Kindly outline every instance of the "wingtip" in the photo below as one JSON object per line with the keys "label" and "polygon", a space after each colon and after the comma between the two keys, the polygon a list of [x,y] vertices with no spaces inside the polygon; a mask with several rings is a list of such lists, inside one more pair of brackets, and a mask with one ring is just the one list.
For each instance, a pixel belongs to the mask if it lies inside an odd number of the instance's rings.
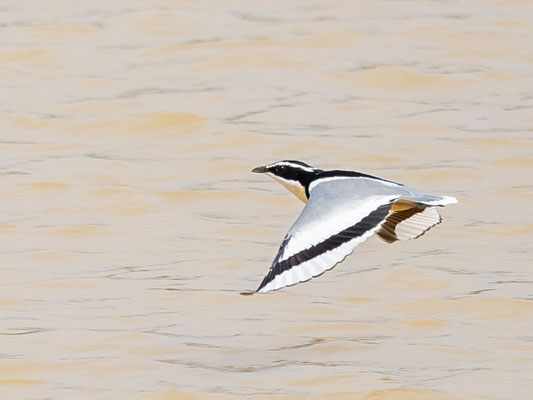
{"label": "wingtip", "polygon": [[458,203],[458,201],[455,197],[451,196],[441,196],[436,200],[434,200],[426,202],[422,202],[423,204],[435,206],[444,206],[452,204]]}
{"label": "wingtip", "polygon": [[448,204],[453,204],[458,203],[458,202],[457,198],[456,198],[452,196],[443,196],[445,200],[447,203]]}

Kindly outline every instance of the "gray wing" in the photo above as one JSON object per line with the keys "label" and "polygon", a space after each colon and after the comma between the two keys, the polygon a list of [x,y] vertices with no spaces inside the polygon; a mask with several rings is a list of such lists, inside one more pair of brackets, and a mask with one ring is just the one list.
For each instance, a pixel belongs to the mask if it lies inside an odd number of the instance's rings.
{"label": "gray wing", "polygon": [[[356,177],[336,177],[320,180],[311,185],[309,200],[302,212],[285,237],[268,273],[256,291],[262,293],[279,289],[309,280],[331,269],[353,251],[356,246],[375,233],[379,233],[381,238],[389,242],[417,237],[440,221],[440,215],[425,210],[434,210],[434,206],[457,202],[453,197],[428,195],[415,189],[391,182],[377,179]],[[399,212],[416,206],[417,212],[412,214]]]}
{"label": "gray wing", "polygon": [[400,196],[398,192],[387,190],[380,193],[365,190],[364,186],[356,185],[360,190],[354,190],[354,186],[345,181],[329,181],[315,186],[304,209],[285,237],[268,273],[257,290],[262,293],[275,290],[309,280],[332,268],[353,251],[355,247],[376,232],[386,220],[392,205]]}

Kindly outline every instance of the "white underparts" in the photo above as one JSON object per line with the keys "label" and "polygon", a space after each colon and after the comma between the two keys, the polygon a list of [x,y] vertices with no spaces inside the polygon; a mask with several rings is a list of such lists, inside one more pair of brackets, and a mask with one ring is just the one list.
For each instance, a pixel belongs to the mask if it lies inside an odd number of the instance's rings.
{"label": "white underparts", "polygon": [[271,173],[267,173],[267,174],[286,188],[292,193],[300,200],[306,204],[308,200],[305,191],[305,187],[297,181],[287,180]]}

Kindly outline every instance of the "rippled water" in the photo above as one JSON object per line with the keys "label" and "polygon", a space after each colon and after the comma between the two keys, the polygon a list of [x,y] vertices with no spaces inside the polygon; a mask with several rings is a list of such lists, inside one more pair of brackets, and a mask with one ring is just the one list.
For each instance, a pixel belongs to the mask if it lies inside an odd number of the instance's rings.
{"label": "rippled water", "polygon": [[[0,7],[0,173],[2,181],[0,232],[0,395],[7,399],[309,399],[530,399],[533,386],[532,181],[533,155],[533,4],[528,1],[381,1],[319,2],[172,1],[4,2]],[[424,191],[453,195],[461,202],[442,210],[446,221],[419,240],[388,245],[374,238],[363,244],[346,261],[318,279],[269,295],[241,297],[238,292],[256,288],[269,266],[281,240],[303,205],[276,183],[250,173],[251,168],[284,158],[299,159],[319,167],[353,169],[412,185]]]}

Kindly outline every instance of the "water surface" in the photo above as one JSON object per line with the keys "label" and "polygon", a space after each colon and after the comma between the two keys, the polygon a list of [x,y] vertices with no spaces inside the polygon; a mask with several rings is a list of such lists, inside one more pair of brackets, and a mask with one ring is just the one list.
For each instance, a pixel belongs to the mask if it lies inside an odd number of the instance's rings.
{"label": "water surface", "polygon": [[[0,9],[0,173],[2,180],[0,232],[0,391],[2,398],[19,399],[349,399],[386,400],[529,399],[533,385],[532,183],[533,153],[533,6],[528,1],[383,1],[275,2],[259,5],[243,1],[94,1],[74,6],[68,2],[4,2]],[[444,222],[419,240],[388,245],[374,238],[361,245],[350,258],[318,279],[269,295],[242,297],[237,293],[258,287],[284,235],[303,205],[275,182],[249,172],[253,167],[286,158],[298,159],[325,169],[354,169],[411,185],[424,191],[458,196],[460,203],[443,209]]]}

